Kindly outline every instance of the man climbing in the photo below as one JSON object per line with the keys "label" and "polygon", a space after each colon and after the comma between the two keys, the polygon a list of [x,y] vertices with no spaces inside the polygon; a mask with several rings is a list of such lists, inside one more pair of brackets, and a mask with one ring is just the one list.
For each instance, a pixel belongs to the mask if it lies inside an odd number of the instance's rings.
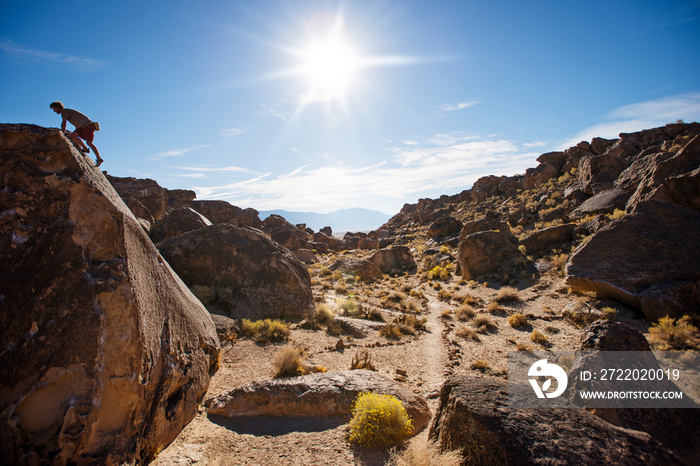
{"label": "man climbing", "polygon": [[[87,144],[93,151],[96,157],[96,166],[99,167],[103,161],[97,149],[93,143],[94,138],[94,134],[97,129],[96,124],[83,114],[75,110],[66,108],[61,102],[55,101],[50,104],[50,108],[56,113],[62,116],[61,130],[74,142],[82,152],[89,153],[90,149],[87,148],[81,139],[84,139]],[[68,121],[76,127],[75,131],[68,133],[66,131],[66,122]]]}

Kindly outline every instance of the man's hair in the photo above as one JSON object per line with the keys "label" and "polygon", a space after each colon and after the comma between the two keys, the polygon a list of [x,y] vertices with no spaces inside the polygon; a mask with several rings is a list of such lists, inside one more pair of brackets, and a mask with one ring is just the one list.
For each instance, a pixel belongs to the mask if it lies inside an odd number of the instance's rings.
{"label": "man's hair", "polygon": [[57,109],[62,110],[64,109],[64,105],[59,101],[55,101],[50,104],[50,108],[59,108]]}

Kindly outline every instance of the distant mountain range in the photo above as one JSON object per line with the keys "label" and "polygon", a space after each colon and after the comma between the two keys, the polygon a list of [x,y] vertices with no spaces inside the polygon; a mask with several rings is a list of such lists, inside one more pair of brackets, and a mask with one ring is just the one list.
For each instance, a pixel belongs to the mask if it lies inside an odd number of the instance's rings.
{"label": "distant mountain range", "polygon": [[311,212],[294,212],[282,210],[260,211],[259,216],[262,221],[272,214],[276,214],[281,216],[294,225],[303,223],[314,230],[317,231],[326,226],[330,226],[334,232],[343,232],[350,231],[354,232],[375,230],[389,220],[391,216],[379,211],[372,210],[361,208],[353,208],[349,209],[343,209],[324,214]]}

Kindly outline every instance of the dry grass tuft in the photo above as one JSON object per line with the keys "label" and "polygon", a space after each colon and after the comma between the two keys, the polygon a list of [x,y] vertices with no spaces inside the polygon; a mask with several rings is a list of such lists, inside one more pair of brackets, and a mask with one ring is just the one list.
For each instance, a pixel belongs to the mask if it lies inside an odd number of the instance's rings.
{"label": "dry grass tuft", "polygon": [[480,314],[473,318],[472,324],[477,328],[480,333],[486,333],[490,330],[497,328],[498,326],[492,319],[489,315],[485,314]]}
{"label": "dry grass tuft", "polygon": [[301,375],[304,371],[303,367],[305,350],[299,346],[291,345],[286,345],[275,354],[272,362],[275,369],[274,378],[291,377]]}
{"label": "dry grass tuft", "polygon": [[509,286],[505,286],[500,288],[494,300],[499,303],[514,302],[520,302],[521,300],[518,289],[514,287]]}
{"label": "dry grass tuft", "polygon": [[376,369],[371,360],[371,355],[367,349],[363,349],[362,351],[355,353],[352,360],[350,370],[358,370],[363,369],[367,370],[376,371]]}
{"label": "dry grass tuft", "polygon": [[482,372],[482,373],[487,371],[491,369],[490,368],[488,361],[484,360],[476,360],[470,365],[470,369],[474,370],[478,370]]}
{"label": "dry grass tuft", "polygon": [[435,443],[431,441],[423,439],[415,439],[411,441],[406,449],[400,452],[392,449],[389,461],[388,466],[460,466],[462,459],[460,452],[455,450],[441,451],[439,446]]}
{"label": "dry grass tuft", "polygon": [[476,315],[476,311],[470,304],[464,304],[458,308],[455,312],[456,317],[461,321],[466,321],[472,318]]}
{"label": "dry grass tuft", "polygon": [[548,338],[538,330],[534,329],[530,335],[530,340],[534,342],[543,346],[548,346],[549,342]]}
{"label": "dry grass tuft", "polygon": [[527,320],[525,316],[519,313],[517,313],[512,315],[507,318],[507,321],[510,326],[514,328],[522,327],[527,325]]}
{"label": "dry grass tuft", "polygon": [[474,341],[479,342],[480,338],[476,330],[469,326],[465,325],[461,325],[455,330],[455,334],[461,338],[470,339]]}

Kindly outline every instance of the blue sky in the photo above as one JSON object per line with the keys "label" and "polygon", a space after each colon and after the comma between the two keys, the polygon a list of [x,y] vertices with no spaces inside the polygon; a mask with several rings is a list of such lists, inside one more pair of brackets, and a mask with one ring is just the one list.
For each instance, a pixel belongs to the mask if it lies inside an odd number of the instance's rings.
{"label": "blue sky", "polygon": [[60,118],[47,107],[55,99],[101,123],[95,142],[106,162],[100,167],[113,175],[156,179],[164,188],[196,190],[199,199],[223,199],[241,207],[327,212],[341,208],[364,207],[395,214],[404,203],[460,192],[481,176],[523,173],[544,152],[562,149],[596,136],[610,137],[675,121],[700,121],[700,1],[514,1],[308,0],[101,2],[32,2],[5,0],[0,4],[0,122],[60,126]]}

